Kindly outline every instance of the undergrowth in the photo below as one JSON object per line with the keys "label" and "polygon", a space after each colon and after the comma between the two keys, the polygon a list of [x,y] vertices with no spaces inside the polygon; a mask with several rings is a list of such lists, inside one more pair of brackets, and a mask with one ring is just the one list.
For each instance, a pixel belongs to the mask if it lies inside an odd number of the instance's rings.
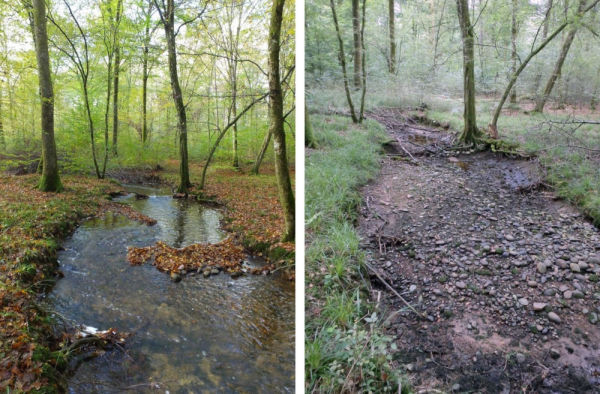
{"label": "undergrowth", "polygon": [[[305,174],[306,182],[305,190],[307,243],[306,248],[306,344],[305,355],[306,391],[319,393],[340,392],[397,392],[402,378],[391,367],[392,357],[396,349],[390,337],[383,333],[381,319],[368,297],[367,273],[364,266],[365,256],[359,246],[359,237],[354,227],[361,196],[359,188],[378,173],[381,145],[385,138],[382,126],[368,119],[363,126],[355,126],[346,117],[313,115],[311,119],[313,124],[315,141],[320,150],[311,151],[307,158]],[[402,393],[408,392],[408,385],[402,383]]]}

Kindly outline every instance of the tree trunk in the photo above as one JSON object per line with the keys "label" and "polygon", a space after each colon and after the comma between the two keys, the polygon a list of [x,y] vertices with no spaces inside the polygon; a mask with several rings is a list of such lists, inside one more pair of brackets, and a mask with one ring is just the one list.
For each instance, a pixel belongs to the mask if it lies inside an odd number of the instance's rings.
{"label": "tree trunk", "polygon": [[188,189],[191,185],[189,178],[188,151],[187,144],[187,127],[186,112],[183,100],[181,87],[179,83],[177,67],[176,46],[174,26],[174,15],[175,11],[174,0],[167,0],[167,9],[166,7],[163,23],[167,42],[169,69],[172,91],[175,106],[177,111],[178,119],[179,142],[180,158],[180,182],[176,192],[181,193],[187,193]]}
{"label": "tree trunk", "polygon": [[112,82],[113,74],[112,65],[113,53],[108,53],[107,72],[107,81],[106,101],[104,119],[105,122],[104,127],[104,154],[103,165],[101,173],[100,178],[104,178],[105,174],[108,157],[109,143],[109,116],[112,87]]}
{"label": "tree trunk", "polygon": [[150,17],[152,10],[153,4],[152,0],[148,0],[148,11],[145,29],[143,52],[143,71],[142,80],[143,84],[142,88],[142,143],[145,144],[148,139],[147,112],[147,85],[149,76],[148,61],[149,54],[150,32]]}
{"label": "tree trunk", "polygon": [[305,105],[305,146],[309,148],[315,148],[316,146],[314,139],[313,131],[309,116],[308,110]]}
{"label": "tree trunk", "polygon": [[[517,14],[518,0],[512,0],[512,15],[511,38],[512,49],[511,56],[512,63],[511,68],[511,75],[515,74],[517,67],[517,31],[518,33],[517,24]],[[516,104],[517,98],[516,85],[511,92],[510,99],[510,103]]]}
{"label": "tree trunk", "polygon": [[476,118],[475,93],[474,56],[474,36],[469,13],[468,0],[457,0],[457,9],[463,44],[463,72],[464,106],[464,128],[459,138],[459,141],[466,144],[474,144],[480,135],[480,131],[477,127]]}
{"label": "tree trunk", "polygon": [[113,118],[112,151],[115,156],[119,155],[118,154],[117,142],[118,138],[118,128],[119,124],[118,115],[118,104],[119,82],[120,53],[120,49],[117,43],[115,50],[114,72],[113,79]]}
{"label": "tree trunk", "polygon": [[[237,115],[237,66],[234,65],[232,72],[232,117],[235,119]],[[237,121],[233,126],[233,139],[232,143],[233,151],[233,159],[232,166],[235,168],[239,168],[238,147],[238,134]]]}
{"label": "tree trunk", "polygon": [[[542,113],[547,100],[550,95],[555,84],[561,74],[562,67],[567,56],[568,52],[576,34],[578,28],[577,24],[572,24],[563,43],[559,56],[549,79],[542,94],[536,102],[535,112]],[[580,0],[578,8],[577,14],[581,15],[584,9],[587,0]]]}
{"label": "tree trunk", "polygon": [[340,63],[342,67],[343,75],[344,85],[346,96],[350,110],[351,115],[353,123],[359,123],[359,119],[356,115],[355,110],[350,91],[347,73],[345,57],[344,46],[342,39],[338,21],[337,16],[335,5],[335,0],[330,0],[330,6],[332,11],[334,23],[338,40],[339,48],[339,57]]}
{"label": "tree trunk", "polygon": [[[543,23],[542,34],[542,42],[545,41],[548,35],[549,25],[549,21],[551,16],[551,12],[553,5],[553,0],[547,0],[547,9]],[[541,68],[536,75],[534,81],[534,91],[537,96],[537,94],[542,77]],[[536,97],[537,101],[540,97]]]}
{"label": "tree trunk", "polygon": [[6,144],[4,132],[4,127],[2,119],[2,94],[3,92],[1,88],[2,87],[0,84],[0,148],[5,148]]}
{"label": "tree trunk", "polygon": [[118,0],[115,20],[114,43],[114,50],[115,54],[113,82],[113,118],[112,151],[115,156],[119,155],[117,146],[119,121],[118,120],[118,105],[119,83],[120,61],[121,63],[120,53],[119,32],[119,28],[121,17],[122,0]]}
{"label": "tree trunk", "polygon": [[270,129],[265,136],[264,140],[254,165],[251,171],[252,174],[257,175],[258,173],[266,152],[270,143],[271,138],[271,134]]}
{"label": "tree trunk", "polygon": [[389,17],[388,15],[389,23],[389,60],[388,69],[391,74],[396,74],[396,53],[395,30],[395,19],[394,4],[394,0],[388,0],[388,9]]}
{"label": "tree trunk", "polygon": [[46,12],[44,0],[33,0],[36,43],[36,55],[38,67],[39,83],[39,90],[41,98],[42,155],[43,165],[43,170],[39,186],[39,189],[45,192],[59,192],[63,189],[58,171],[57,155],[54,134],[54,97],[51,76],[46,25]]}
{"label": "tree trunk", "polygon": [[359,0],[352,0],[352,14],[354,54],[354,85],[356,89],[361,88],[361,76],[362,56],[360,33],[360,5]]}
{"label": "tree trunk", "polygon": [[268,45],[269,55],[269,131],[273,136],[275,159],[275,166],[281,205],[284,211],[285,227],[282,237],[282,241],[293,241],[295,228],[295,205],[288,166],[283,113],[283,99],[280,76],[280,40],[282,20],[283,16],[284,0],[273,0],[271,13]]}

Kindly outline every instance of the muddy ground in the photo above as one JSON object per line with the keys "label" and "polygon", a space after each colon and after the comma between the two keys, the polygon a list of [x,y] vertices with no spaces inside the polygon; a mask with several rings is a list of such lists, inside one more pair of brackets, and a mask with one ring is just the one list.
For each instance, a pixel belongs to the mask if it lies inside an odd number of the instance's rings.
{"label": "muddy ground", "polygon": [[437,390],[460,392],[503,393],[531,392],[540,393],[600,393],[600,379],[600,232],[574,208],[556,198],[543,181],[542,171],[535,160],[518,160],[491,153],[458,154],[448,149],[454,138],[442,125],[422,124],[423,118],[388,109],[371,113],[371,117],[387,126],[390,139],[379,177],[365,188],[359,228],[370,266],[423,316],[417,316],[373,274],[372,296],[386,311],[385,329],[394,337],[399,349],[398,366],[410,375],[417,391],[430,392]]}

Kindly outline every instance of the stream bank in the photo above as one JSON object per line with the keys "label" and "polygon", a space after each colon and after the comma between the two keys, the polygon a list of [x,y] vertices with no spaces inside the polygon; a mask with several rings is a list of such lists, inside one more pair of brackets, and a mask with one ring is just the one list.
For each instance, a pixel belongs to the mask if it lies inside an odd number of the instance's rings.
{"label": "stream bank", "polygon": [[468,392],[595,392],[600,384],[600,328],[597,321],[600,310],[600,233],[584,216],[571,206],[557,199],[545,186],[537,162],[510,159],[490,152],[455,155],[447,150],[453,138],[444,128],[410,122],[402,111],[384,110],[369,115],[386,126],[390,140],[379,178],[364,188],[359,227],[368,261],[376,272],[425,318],[417,317],[376,275],[372,276],[372,295],[387,311],[385,325],[399,348],[399,366],[410,374],[416,388]]}

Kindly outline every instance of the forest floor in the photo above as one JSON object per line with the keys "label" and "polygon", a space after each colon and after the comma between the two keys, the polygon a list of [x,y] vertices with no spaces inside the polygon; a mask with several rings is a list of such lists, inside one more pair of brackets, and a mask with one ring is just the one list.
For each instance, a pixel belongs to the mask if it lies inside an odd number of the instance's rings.
{"label": "forest floor", "polygon": [[[417,390],[441,389],[458,392],[570,392],[574,393],[597,392],[600,382],[600,233],[577,209],[558,198],[544,182],[543,174],[536,160],[512,159],[492,152],[458,154],[448,149],[454,136],[442,127],[421,123],[423,115],[387,109],[372,111],[369,116],[386,126],[390,139],[380,175],[363,189],[363,200],[359,220],[359,230],[372,274],[372,299],[388,311],[385,326],[399,348],[401,368],[407,372]],[[423,316],[417,316],[383,281],[391,286]]]}
{"label": "forest floor", "polygon": [[[61,242],[85,218],[100,215],[109,210],[152,225],[152,220],[123,204],[111,202],[108,196],[117,194],[121,188],[117,183],[88,176],[63,175],[64,193],[42,193],[37,190],[38,175],[17,175],[0,174],[0,390],[10,388],[27,392],[37,389],[52,390],[58,388],[66,365],[61,348],[66,337],[57,338],[49,313],[40,306],[39,296],[50,288],[59,274],[55,256]],[[260,175],[256,176],[215,166],[208,174],[205,195],[210,196],[226,206],[224,224],[248,250],[271,258],[271,263],[293,264],[294,243],[280,244],[279,239],[283,226],[283,219],[279,207],[276,182],[273,170],[265,166]],[[169,184],[175,181],[177,164],[169,162],[162,171],[142,169],[124,171],[114,176],[124,182],[151,184],[164,183]],[[199,179],[201,166],[191,165],[192,181]],[[289,268],[288,277],[293,278],[293,268]]]}

